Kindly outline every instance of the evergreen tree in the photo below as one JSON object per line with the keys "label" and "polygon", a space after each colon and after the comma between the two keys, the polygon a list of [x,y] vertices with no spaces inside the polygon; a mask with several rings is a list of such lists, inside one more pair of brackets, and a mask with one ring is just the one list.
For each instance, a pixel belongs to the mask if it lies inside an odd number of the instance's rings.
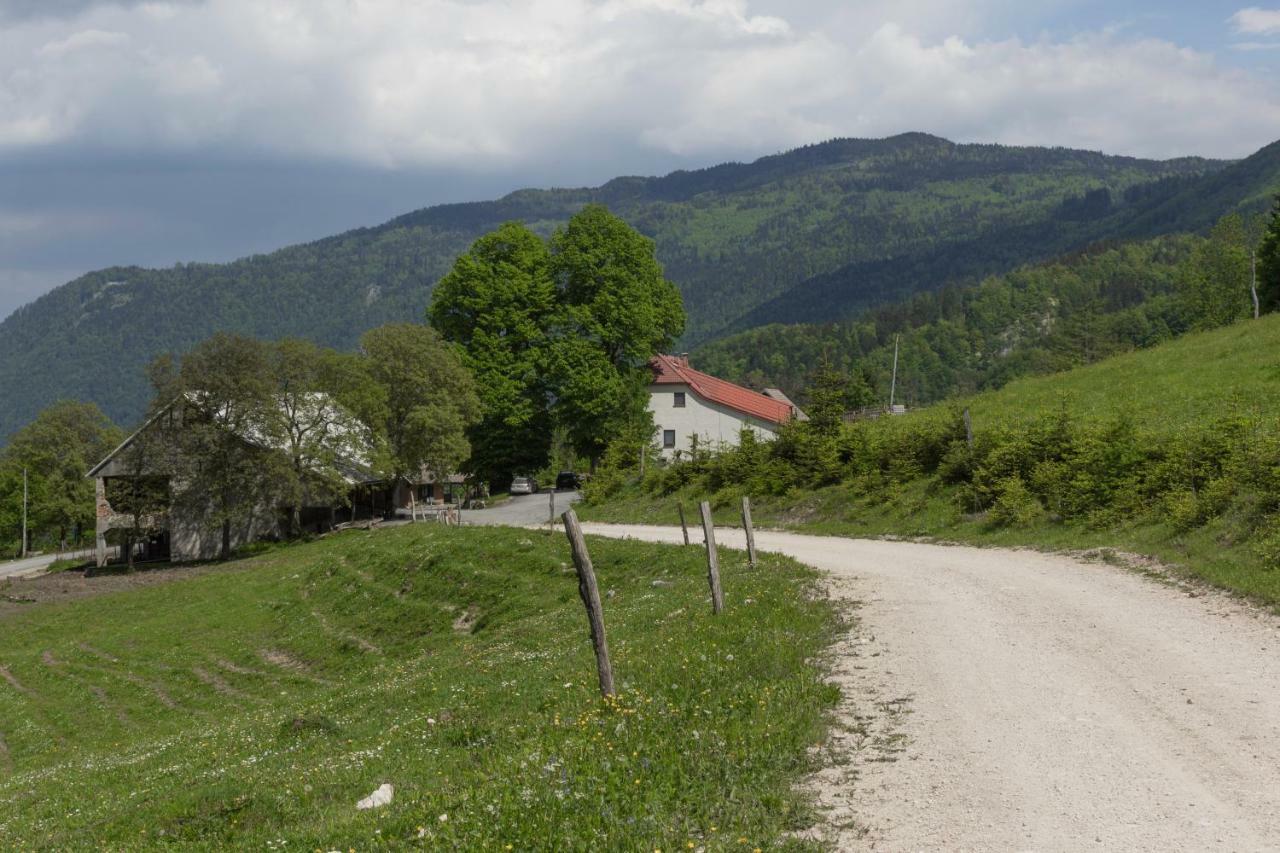
{"label": "evergreen tree", "polygon": [[1280,194],[1274,201],[1257,254],[1257,266],[1259,298],[1261,311],[1268,312],[1280,309]]}

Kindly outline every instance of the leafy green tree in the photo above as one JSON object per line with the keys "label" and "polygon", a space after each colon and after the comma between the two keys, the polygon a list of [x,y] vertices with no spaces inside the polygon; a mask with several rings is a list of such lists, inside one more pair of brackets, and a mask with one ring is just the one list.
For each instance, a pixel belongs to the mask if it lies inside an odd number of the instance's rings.
{"label": "leafy green tree", "polygon": [[375,414],[374,428],[384,442],[378,465],[391,479],[413,481],[426,470],[442,477],[457,469],[472,452],[465,434],[481,417],[481,406],[472,377],[455,350],[430,327],[413,324],[388,324],[366,332],[360,341],[370,377],[384,388],[384,401]]}
{"label": "leafy green tree", "polygon": [[60,547],[94,526],[95,510],[94,482],[85,477],[86,472],[123,440],[123,434],[94,404],[67,400],[56,403],[41,411],[37,418],[15,434],[0,456],[0,507],[4,507],[0,523],[6,531],[13,531],[16,543],[20,538],[23,469],[28,473],[28,522],[33,542],[45,537]]}
{"label": "leafy green tree", "polygon": [[221,528],[220,559],[230,559],[232,525],[279,502],[280,488],[290,475],[278,449],[284,442],[284,429],[275,395],[277,389],[273,379],[271,346],[246,336],[218,333],[195,347],[183,357],[176,375],[160,369],[153,370],[153,377],[161,382],[159,404],[162,408],[166,397],[180,407],[181,428],[166,431],[174,443],[171,457],[174,506],[182,506],[186,514]]}
{"label": "leafy green tree", "polygon": [[644,416],[647,362],[656,353],[668,348],[684,330],[685,316],[679,290],[667,280],[656,257],[654,243],[602,206],[590,203],[552,237],[551,273],[558,289],[560,305],[548,367],[553,386],[556,421],[564,427],[577,452],[596,462],[613,437]]}
{"label": "leafy green tree", "polygon": [[1210,232],[1208,240],[1192,256],[1183,273],[1181,292],[1192,325],[1198,328],[1212,328],[1228,324],[1248,314],[1250,310],[1250,250],[1243,218],[1236,213],[1221,218]]}
{"label": "leafy green tree", "polygon": [[429,320],[445,339],[460,346],[463,362],[475,375],[483,416],[468,432],[472,452],[464,468],[475,477],[501,487],[514,475],[538,470],[547,463],[553,433],[549,394],[544,375],[550,330],[557,307],[557,293],[550,274],[550,254],[544,241],[521,223],[510,222],[477,240],[436,286],[428,312]]}
{"label": "leafy green tree", "polygon": [[286,339],[271,346],[270,357],[271,378],[275,386],[273,396],[278,408],[278,427],[288,459],[287,476],[281,484],[282,496],[290,508],[290,533],[297,536],[301,530],[301,510],[304,500],[310,499],[313,505],[330,505],[343,502],[348,490],[343,463],[366,458],[374,444],[369,427],[353,413],[378,403],[378,397],[371,403],[356,399],[370,383],[364,361],[353,355],[339,353],[300,339]]}

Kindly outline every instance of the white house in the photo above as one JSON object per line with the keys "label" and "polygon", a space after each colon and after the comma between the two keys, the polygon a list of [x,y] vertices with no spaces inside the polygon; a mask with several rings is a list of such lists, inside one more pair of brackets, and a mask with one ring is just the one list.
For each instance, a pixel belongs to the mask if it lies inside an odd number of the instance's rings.
{"label": "white house", "polygon": [[806,416],[778,389],[767,389],[762,394],[691,368],[687,356],[657,355],[649,362],[653,377],[649,387],[649,405],[657,430],[656,438],[664,458],[689,453],[695,438],[700,446],[721,444],[737,445],[742,428],[750,429],[763,439],[773,438],[781,425],[792,419],[805,420]]}

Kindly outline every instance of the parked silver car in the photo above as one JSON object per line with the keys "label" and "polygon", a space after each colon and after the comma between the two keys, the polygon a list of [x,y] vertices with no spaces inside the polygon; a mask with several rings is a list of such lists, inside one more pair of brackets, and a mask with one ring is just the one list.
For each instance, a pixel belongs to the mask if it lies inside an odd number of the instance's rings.
{"label": "parked silver car", "polygon": [[532,477],[515,477],[512,482],[509,490],[511,495],[526,495],[538,492],[538,484]]}

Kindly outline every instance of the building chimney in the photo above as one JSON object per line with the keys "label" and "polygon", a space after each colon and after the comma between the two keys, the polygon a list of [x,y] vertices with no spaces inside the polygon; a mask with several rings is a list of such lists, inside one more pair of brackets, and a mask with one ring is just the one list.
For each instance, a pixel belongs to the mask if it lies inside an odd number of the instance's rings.
{"label": "building chimney", "polygon": [[677,361],[682,365],[680,366],[689,367],[689,352],[684,352],[677,355]]}

